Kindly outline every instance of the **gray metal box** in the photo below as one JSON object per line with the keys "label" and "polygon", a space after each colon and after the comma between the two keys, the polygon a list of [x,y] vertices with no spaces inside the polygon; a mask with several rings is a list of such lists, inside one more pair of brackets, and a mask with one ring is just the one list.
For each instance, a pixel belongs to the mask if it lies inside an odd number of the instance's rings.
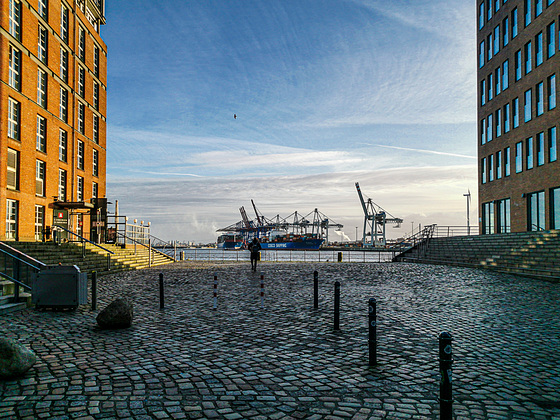
{"label": "gray metal box", "polygon": [[32,287],[32,302],[39,308],[76,308],[81,304],[86,304],[88,295],[87,290],[87,273],[80,273],[80,269],[75,265],[71,266],[51,265],[41,269],[38,274],[34,277]]}

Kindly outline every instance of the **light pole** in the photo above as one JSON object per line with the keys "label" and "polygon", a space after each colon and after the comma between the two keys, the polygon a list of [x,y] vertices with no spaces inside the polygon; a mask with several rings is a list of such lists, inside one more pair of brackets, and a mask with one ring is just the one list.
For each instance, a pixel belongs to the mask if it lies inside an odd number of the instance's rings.
{"label": "light pole", "polygon": [[415,235],[414,234],[414,221],[412,221],[411,224],[412,228],[411,226],[411,236]]}
{"label": "light pole", "polygon": [[469,189],[467,194],[463,194],[464,197],[466,197],[467,215],[467,235],[470,236],[470,204],[471,194]]}
{"label": "light pole", "polygon": [[358,242],[357,238],[358,232],[358,227],[357,226],[355,227],[356,231],[356,245]]}

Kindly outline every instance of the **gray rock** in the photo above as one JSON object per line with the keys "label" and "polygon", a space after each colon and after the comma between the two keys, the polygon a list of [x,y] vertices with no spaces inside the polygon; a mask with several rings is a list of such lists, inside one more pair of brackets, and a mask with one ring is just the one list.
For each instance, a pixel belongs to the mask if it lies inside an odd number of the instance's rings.
{"label": "gray rock", "polygon": [[31,350],[11,339],[0,337],[0,378],[9,378],[23,375],[27,371],[36,363],[36,356]]}
{"label": "gray rock", "polygon": [[99,313],[96,319],[101,328],[110,329],[114,329],[127,328],[131,326],[133,317],[133,306],[131,302],[124,298],[120,298],[115,300]]}

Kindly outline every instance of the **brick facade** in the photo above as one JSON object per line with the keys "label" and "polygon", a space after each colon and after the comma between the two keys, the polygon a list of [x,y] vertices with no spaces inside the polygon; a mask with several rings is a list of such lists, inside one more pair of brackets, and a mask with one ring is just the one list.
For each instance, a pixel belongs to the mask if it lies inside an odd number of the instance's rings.
{"label": "brick facade", "polygon": [[[62,1],[58,0],[0,0],[1,17],[0,42],[0,167],[0,238],[5,239],[38,240],[35,218],[36,206],[44,206],[43,226],[52,226],[55,202],[90,203],[93,193],[93,184],[97,183],[97,197],[106,197],[106,112],[107,48],[99,34],[99,26],[104,23],[103,0]],[[77,232],[78,213],[83,213],[83,234],[89,238],[89,208],[75,204],[71,211],[71,227]],[[10,101],[18,101],[20,112],[18,126],[19,135],[14,140],[10,130]],[[17,168],[17,186],[9,180],[8,155],[15,152],[19,157]],[[46,105],[39,100],[39,69],[46,74]],[[40,193],[36,183],[37,161],[44,162],[44,190]],[[67,120],[61,119],[60,106],[61,88],[67,91]],[[66,197],[59,197],[59,170],[66,170]],[[38,116],[46,122],[44,142],[37,142]],[[6,215],[10,200],[17,202],[17,217],[15,223]],[[19,9],[19,35],[10,27],[16,9]],[[67,36],[63,40],[62,7],[67,9]],[[62,49],[67,53],[67,81],[61,68]],[[41,61],[41,33],[46,35],[46,58]],[[78,141],[83,142],[83,170],[78,163]],[[60,148],[61,129],[66,135],[66,159]],[[10,79],[11,69],[19,68],[19,86]],[[80,103],[84,112],[83,134],[78,128]],[[84,56],[80,57],[80,27],[84,35]],[[78,197],[78,176],[83,179],[83,195]],[[94,174],[93,164],[94,149],[98,157],[97,175]],[[19,51],[19,60],[11,59],[11,51]],[[80,68],[83,76],[83,92],[80,92]],[[98,99],[94,100],[94,85],[98,86]],[[99,57],[97,69],[94,64],[97,48]],[[94,135],[94,118],[98,121],[96,137]],[[40,5],[46,5],[46,13],[40,14]],[[16,67],[13,61],[20,61]]]}

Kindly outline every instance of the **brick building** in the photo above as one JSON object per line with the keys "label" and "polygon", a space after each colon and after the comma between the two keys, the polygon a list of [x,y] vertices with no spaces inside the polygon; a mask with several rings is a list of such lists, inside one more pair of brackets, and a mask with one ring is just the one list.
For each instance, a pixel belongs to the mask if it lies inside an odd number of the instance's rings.
{"label": "brick building", "polygon": [[88,238],[96,239],[91,228],[106,209],[105,197],[107,48],[100,36],[100,26],[105,23],[104,0],[0,0],[1,17],[0,40],[0,182],[0,237],[6,240],[42,240],[45,226],[60,225]]}
{"label": "brick building", "polygon": [[557,151],[560,109],[557,105],[557,84],[560,77],[560,44],[559,40],[560,20],[560,0],[477,0],[478,63],[478,134],[480,231],[485,234],[560,229],[560,165]]}

